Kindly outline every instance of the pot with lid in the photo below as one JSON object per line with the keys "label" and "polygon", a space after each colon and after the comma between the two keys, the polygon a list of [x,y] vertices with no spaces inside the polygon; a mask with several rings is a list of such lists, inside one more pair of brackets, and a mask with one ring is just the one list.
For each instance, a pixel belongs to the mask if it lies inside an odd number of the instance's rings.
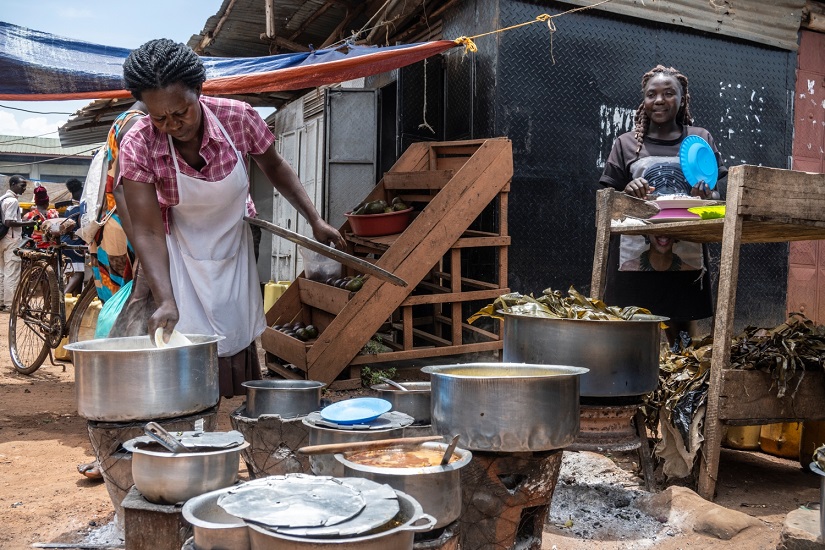
{"label": "pot with lid", "polygon": [[158,504],[175,504],[205,493],[230,486],[237,480],[240,452],[250,446],[239,432],[188,432],[179,432],[177,439],[187,448],[189,452],[171,453],[149,436],[140,436],[124,443],[123,447],[132,454],[132,475],[135,486],[147,501]]}
{"label": "pot with lid", "polygon": [[472,363],[464,364],[423,367],[422,371],[431,375],[432,389],[432,422],[435,433],[446,436],[460,434],[460,446],[475,451],[500,452],[525,452],[550,450],[564,448],[574,441],[579,431],[579,377],[588,372],[586,368],[566,366],[504,363]]}
{"label": "pot with lid", "polygon": [[460,469],[469,464],[472,458],[472,453],[466,449],[455,448],[449,463],[442,466],[440,462],[449,445],[442,443],[430,442],[412,446],[401,446],[389,448],[341,453],[335,455],[336,460],[343,464],[345,477],[359,477],[371,480],[377,483],[385,484],[412,497],[420,503],[424,512],[437,518],[433,529],[445,527],[459,518],[462,508],[462,496],[460,484]]}
{"label": "pot with lid", "polygon": [[370,388],[379,392],[379,397],[388,401],[392,404],[392,409],[412,416],[416,425],[429,425],[431,421],[431,382],[402,382],[398,383],[406,389],[402,390],[385,383],[373,385]]}
{"label": "pot with lid", "polygon": [[182,510],[183,518],[192,525],[194,547],[198,550],[220,550],[224,549],[243,550],[249,549],[250,544],[247,526],[243,520],[226,512],[217,503],[218,498],[229,491],[231,487],[216,490],[191,498],[184,503]]}
{"label": "pot with lid", "polygon": [[580,379],[580,396],[587,397],[639,396],[654,391],[658,385],[660,342],[660,324],[669,318],[651,315],[636,315],[630,320],[594,320],[554,318],[531,315],[525,306],[512,306],[517,313],[498,310],[505,318],[503,333],[503,358],[504,362],[575,366],[590,369]]}

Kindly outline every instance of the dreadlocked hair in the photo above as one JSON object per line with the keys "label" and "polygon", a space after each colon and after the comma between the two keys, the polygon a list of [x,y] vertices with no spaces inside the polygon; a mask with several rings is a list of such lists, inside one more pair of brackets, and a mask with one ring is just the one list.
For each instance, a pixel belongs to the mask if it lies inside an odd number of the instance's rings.
{"label": "dreadlocked hair", "polygon": [[[662,65],[658,65],[651,70],[643,75],[642,82],[642,91],[643,95],[648,82],[655,76],[661,75],[673,77],[678,81],[681,86],[684,103],[677,112],[676,121],[684,126],[691,126],[694,121],[689,109],[690,97],[688,89],[688,78],[673,67],[666,67]],[[635,138],[637,142],[636,154],[637,159],[643,143],[644,137],[649,127],[649,120],[644,108],[644,98],[636,111],[634,119],[635,124],[634,131]]]}
{"label": "dreadlocked hair", "polygon": [[192,49],[185,45],[168,39],[155,39],[144,44],[130,53],[123,65],[123,76],[126,87],[136,99],[140,100],[143,92],[147,90],[160,89],[176,83],[181,83],[191,89],[199,89],[201,85],[206,79],[205,69],[200,58]]}

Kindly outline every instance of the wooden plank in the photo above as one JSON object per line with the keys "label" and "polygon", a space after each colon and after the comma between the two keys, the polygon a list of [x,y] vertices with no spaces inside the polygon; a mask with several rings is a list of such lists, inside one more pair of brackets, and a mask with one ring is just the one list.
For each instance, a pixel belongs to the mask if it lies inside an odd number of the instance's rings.
{"label": "wooden plank", "polygon": [[466,163],[470,157],[465,157],[446,157],[437,159],[437,168],[443,170],[460,170]]}
{"label": "wooden plank", "polygon": [[[499,284],[463,277],[461,279],[462,285],[487,289],[502,290],[502,294],[509,292],[509,289],[503,289]],[[440,278],[446,281],[451,281],[452,277],[450,273],[442,272],[436,272],[436,275]]]}
{"label": "wooden plank", "polygon": [[403,345],[403,350],[409,350],[413,349],[413,312],[412,307],[402,307],[402,323]]}
{"label": "wooden plank", "polygon": [[278,356],[300,369],[307,370],[307,361],[306,363],[307,349],[305,343],[299,340],[274,329],[267,327],[261,335],[261,340],[262,346],[265,350]]}
{"label": "wooden plank", "polygon": [[388,190],[416,190],[427,189],[440,190],[445,186],[454,175],[454,170],[431,170],[427,171],[401,172],[387,172],[384,176],[384,187]]}
{"label": "wooden plank", "polygon": [[742,179],[743,187],[737,212],[742,215],[752,215],[782,219],[788,219],[789,223],[807,222],[825,227],[825,174],[818,174],[747,165],[731,167],[729,174]]}
{"label": "wooden plank", "polygon": [[[433,261],[444,254],[470,223],[498,193],[500,189],[513,175],[511,142],[504,140],[487,140],[466,164],[413,222],[396,242],[379,260],[378,265],[395,273],[413,285],[418,283],[429,271]],[[408,290],[394,291],[376,278],[370,278],[310,350],[308,358],[311,378],[322,381],[329,381],[354,357],[375,329],[407,296]],[[352,322],[355,317],[359,319],[358,323]]]}
{"label": "wooden plank", "polygon": [[[791,241],[825,239],[825,228],[818,227],[787,219],[770,221],[750,216],[743,216],[740,234],[740,243],[786,242]],[[721,241],[724,223],[724,219],[703,220],[653,224],[641,227],[613,228],[610,232],[615,235],[638,235],[653,234],[677,237],[687,241],[705,243]]]}
{"label": "wooden plank", "polygon": [[601,300],[604,294],[606,281],[608,253],[609,249],[611,215],[614,196],[614,191],[610,189],[603,189],[596,192],[596,239],[592,273],[591,277],[590,298]]}
{"label": "wooden plank", "polygon": [[344,289],[337,288],[327,284],[314,281],[304,278],[297,279],[300,299],[304,305],[334,314],[339,313],[346,305],[353,293]]}
{"label": "wooden plank", "polygon": [[421,329],[413,328],[413,336],[432,343],[437,346],[442,347],[451,347],[456,348],[461,346],[456,346],[452,345],[452,341],[435,335],[429,332],[425,331]]}
{"label": "wooden plank", "polygon": [[470,343],[459,346],[450,346],[430,348],[417,348],[400,352],[393,352],[371,355],[361,355],[357,356],[351,361],[350,365],[360,365],[385,362],[390,361],[397,361],[435,357],[441,357],[474,353],[498,351],[503,349],[503,341],[495,342]]}
{"label": "wooden plank", "polygon": [[511,243],[511,237],[507,236],[497,236],[495,237],[481,237],[459,238],[453,246],[453,248],[473,248],[495,246],[509,246]]}
{"label": "wooden plank", "polygon": [[740,240],[742,218],[737,214],[743,183],[744,171],[738,170],[728,176],[728,198],[721,251],[719,280],[711,366],[705,418],[703,451],[701,455],[698,485],[698,493],[707,500],[713,500],[717,479],[722,433],[719,417],[719,398],[721,390],[722,372],[730,363],[730,345],[733,335],[733,327],[739,264]]}
{"label": "wooden plank", "polygon": [[[500,340],[500,336],[498,334],[487,331],[466,323],[461,322],[462,329],[470,331],[478,334],[492,340]],[[435,317],[438,322],[444,323],[450,325],[452,324],[452,320],[450,318],[440,315],[438,315]]]}
{"label": "wooden plank", "polygon": [[[794,397],[787,396],[781,399],[776,397],[776,388],[770,374],[765,372],[753,370],[725,369],[722,373],[722,382],[719,398],[719,419],[727,423],[745,425],[754,425],[779,422],[796,422],[806,420],[825,420],[825,374],[821,371],[805,371]],[[796,386],[799,379],[794,379],[789,384],[790,388]]]}
{"label": "wooden plank", "polygon": [[503,294],[507,293],[510,289],[498,289],[451,293],[444,293],[429,295],[421,295],[409,296],[402,302],[401,306],[408,306],[430,304],[453,303],[458,303],[476,300],[493,300]]}
{"label": "wooden plank", "polygon": [[302,380],[305,378],[294,370],[288,369],[276,362],[272,361],[267,361],[265,367],[270,371],[280,376],[285,379],[290,380]]}

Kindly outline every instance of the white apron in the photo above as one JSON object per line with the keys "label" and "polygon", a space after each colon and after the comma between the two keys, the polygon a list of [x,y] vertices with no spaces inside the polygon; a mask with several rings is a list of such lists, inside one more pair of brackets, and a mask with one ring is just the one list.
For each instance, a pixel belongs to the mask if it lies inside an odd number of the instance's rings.
{"label": "white apron", "polygon": [[232,172],[223,180],[211,182],[191,177],[181,173],[171,136],[168,136],[170,151],[174,162],[180,203],[173,207],[170,233],[166,237],[169,256],[171,282],[180,317],[175,329],[182,333],[199,334],[215,334],[225,337],[218,344],[218,355],[222,357],[232,356],[248,347],[264,330],[265,324],[259,280],[253,252],[251,231],[243,220],[248,192],[248,180],[243,160],[223,126],[210,110],[202,104],[204,116],[211,116],[239,158]]}

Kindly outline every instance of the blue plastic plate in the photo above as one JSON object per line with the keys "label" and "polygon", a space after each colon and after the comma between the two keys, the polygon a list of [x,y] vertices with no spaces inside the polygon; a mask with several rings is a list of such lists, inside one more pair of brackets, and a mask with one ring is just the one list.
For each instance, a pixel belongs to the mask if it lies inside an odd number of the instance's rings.
{"label": "blue plastic plate", "polygon": [[690,185],[694,186],[703,180],[711,190],[715,187],[718,177],[718,164],[713,150],[706,140],[696,135],[689,135],[681,142],[679,157],[683,174]]}
{"label": "blue plastic plate", "polygon": [[367,397],[365,398],[354,398],[332,404],[326,407],[320,411],[321,417],[327,421],[345,425],[367,422],[374,420],[384,413],[388,412],[392,409],[392,405],[389,401],[378,398]]}

